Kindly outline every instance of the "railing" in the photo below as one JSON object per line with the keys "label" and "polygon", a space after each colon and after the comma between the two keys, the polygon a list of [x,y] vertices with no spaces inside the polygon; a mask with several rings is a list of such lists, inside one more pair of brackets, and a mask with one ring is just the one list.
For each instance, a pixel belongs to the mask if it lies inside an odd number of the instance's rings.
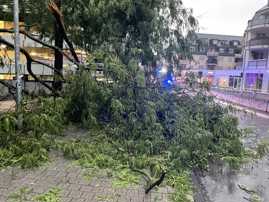
{"label": "railing", "polygon": [[208,51],[207,54],[208,57],[216,57],[220,54],[218,52],[214,51]]}
{"label": "railing", "polygon": [[263,59],[259,60],[256,60],[248,61],[248,64],[247,69],[266,69],[267,67],[267,59]]}
{"label": "railing", "polygon": [[239,70],[243,69],[243,64],[239,64],[234,67],[235,70]]}
{"label": "railing", "polygon": [[259,92],[256,90],[249,91],[247,90],[242,91],[233,89],[212,88],[210,93],[220,100],[222,100],[226,102],[232,103],[246,107],[251,109],[258,110],[264,112],[269,112],[269,92]]}
{"label": "railing", "polygon": [[253,20],[249,21],[248,26],[248,28],[250,28],[254,26],[263,25],[267,25],[268,24],[269,26],[269,19],[267,18],[265,19]]}
{"label": "railing", "polygon": [[265,45],[269,45],[269,38],[255,38],[250,40],[249,39],[248,45],[251,46]]}

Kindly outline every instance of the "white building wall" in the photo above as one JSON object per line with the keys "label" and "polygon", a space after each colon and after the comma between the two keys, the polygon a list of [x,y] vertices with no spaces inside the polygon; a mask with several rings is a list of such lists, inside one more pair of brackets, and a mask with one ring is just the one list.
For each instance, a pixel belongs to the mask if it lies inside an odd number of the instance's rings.
{"label": "white building wall", "polygon": [[266,71],[263,76],[263,80],[262,91],[265,92],[269,92],[269,71]]}

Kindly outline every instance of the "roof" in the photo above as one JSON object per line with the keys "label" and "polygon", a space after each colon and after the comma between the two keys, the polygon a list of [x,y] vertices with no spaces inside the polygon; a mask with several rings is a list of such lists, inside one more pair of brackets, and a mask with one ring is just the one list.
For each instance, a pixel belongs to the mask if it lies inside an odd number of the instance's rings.
{"label": "roof", "polygon": [[232,40],[237,41],[241,41],[243,38],[243,36],[237,36],[227,35],[211,34],[202,33],[198,33],[196,34],[199,39],[214,39],[221,40],[234,41]]}
{"label": "roof", "polygon": [[268,0],[268,4],[264,6],[256,12],[253,18],[254,20],[254,18],[269,12],[269,2]]}

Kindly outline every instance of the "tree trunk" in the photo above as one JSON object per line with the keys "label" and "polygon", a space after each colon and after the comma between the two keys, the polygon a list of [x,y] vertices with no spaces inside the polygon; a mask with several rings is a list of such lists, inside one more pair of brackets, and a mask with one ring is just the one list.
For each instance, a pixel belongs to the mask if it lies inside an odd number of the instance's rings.
{"label": "tree trunk", "polygon": [[[63,90],[62,89],[62,78],[61,80],[63,73],[63,56],[61,52],[55,49],[54,54],[55,57],[54,66],[57,71],[54,71],[54,75],[53,88],[55,92]],[[63,34],[61,29],[55,20],[54,27],[55,45],[57,47],[61,50],[63,50]],[[55,4],[57,5],[60,10],[61,7],[61,0],[54,0]]]}

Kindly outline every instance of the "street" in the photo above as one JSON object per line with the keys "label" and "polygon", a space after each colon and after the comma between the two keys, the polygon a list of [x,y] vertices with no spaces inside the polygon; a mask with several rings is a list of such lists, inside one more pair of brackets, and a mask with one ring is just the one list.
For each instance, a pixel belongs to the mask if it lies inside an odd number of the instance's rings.
{"label": "street", "polygon": [[[251,201],[252,195],[241,189],[246,186],[246,189],[255,192],[260,198],[262,202],[269,202],[269,157],[267,154],[263,159],[257,160],[255,159],[249,163],[245,165],[243,165],[240,171],[236,171],[232,170],[226,166],[215,164],[210,166],[210,170],[205,177],[201,177],[199,180],[201,184],[196,185],[197,191],[202,193],[208,196],[203,195],[203,197],[199,196],[201,198],[196,198],[196,202],[244,202],[248,200]],[[238,113],[237,115],[239,119],[241,129],[242,128],[253,128],[254,132],[249,136],[244,139],[244,145],[249,148],[255,147],[259,141],[264,140],[269,140],[269,126],[268,122],[269,120],[263,117],[259,117],[254,115],[247,115],[243,113]]]}

